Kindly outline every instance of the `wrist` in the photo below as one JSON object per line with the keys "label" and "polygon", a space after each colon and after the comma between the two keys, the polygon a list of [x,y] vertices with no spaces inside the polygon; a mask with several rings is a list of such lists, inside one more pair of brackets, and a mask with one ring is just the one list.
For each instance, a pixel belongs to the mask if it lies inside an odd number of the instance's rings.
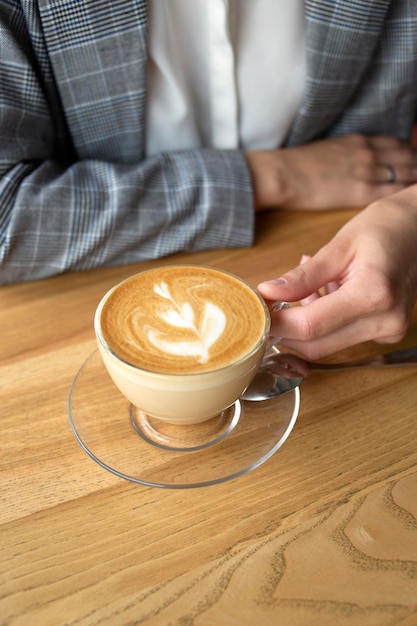
{"label": "wrist", "polygon": [[263,151],[251,151],[244,154],[247,163],[251,178],[253,191],[255,209],[259,210],[284,206],[292,200],[294,195],[290,182],[291,178],[287,170],[282,154],[285,150],[267,150]]}

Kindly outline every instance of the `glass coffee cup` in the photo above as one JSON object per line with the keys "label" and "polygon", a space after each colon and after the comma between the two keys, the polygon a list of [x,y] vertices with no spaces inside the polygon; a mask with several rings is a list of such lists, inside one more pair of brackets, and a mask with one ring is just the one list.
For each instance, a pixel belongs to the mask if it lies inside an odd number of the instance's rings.
{"label": "glass coffee cup", "polygon": [[256,290],[242,279],[220,269],[195,265],[168,265],[145,270],[126,279],[108,291],[103,297],[96,310],[94,324],[99,352],[106,368],[116,386],[129,402],[150,417],[177,425],[197,424],[219,416],[236,402],[255,376],[268,343],[270,327],[270,316],[267,306]]}

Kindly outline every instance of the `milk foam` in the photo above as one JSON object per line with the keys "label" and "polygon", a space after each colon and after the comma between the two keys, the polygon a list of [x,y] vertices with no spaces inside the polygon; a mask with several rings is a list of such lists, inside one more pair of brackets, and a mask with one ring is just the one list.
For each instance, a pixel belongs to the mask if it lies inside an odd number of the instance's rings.
{"label": "milk foam", "polygon": [[[159,308],[155,306],[155,314],[167,324],[166,330],[162,332],[150,326],[146,327],[146,335],[149,341],[154,347],[163,352],[184,357],[194,357],[201,363],[208,362],[211,346],[221,337],[226,325],[226,315],[220,308],[211,302],[205,302],[203,306],[203,313],[200,324],[196,320],[196,315],[190,302],[177,302],[171,294],[167,283],[163,282],[154,286],[154,292],[163,299]],[[174,327],[191,330],[193,336],[193,340],[170,340],[170,327]],[[170,302],[168,306],[165,301]]]}
{"label": "milk foam", "polygon": [[265,311],[261,300],[251,288],[237,278],[214,269],[195,266],[169,266],[152,269],[129,278],[115,288],[104,303],[101,315],[101,324],[103,335],[111,350],[123,360],[149,371],[171,373],[191,373],[220,368],[243,357],[260,341],[265,331]]}

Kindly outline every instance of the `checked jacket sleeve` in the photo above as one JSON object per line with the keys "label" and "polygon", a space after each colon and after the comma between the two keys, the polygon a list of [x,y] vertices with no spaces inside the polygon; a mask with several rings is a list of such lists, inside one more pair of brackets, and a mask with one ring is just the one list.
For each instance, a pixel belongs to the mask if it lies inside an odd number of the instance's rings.
{"label": "checked jacket sleeve", "polygon": [[[195,150],[162,154],[143,159],[143,143],[146,40],[141,35],[139,14],[134,33],[131,14],[125,25],[115,3],[111,9],[115,23],[107,39],[100,30],[99,15],[81,13],[101,3],[82,1],[71,3],[61,1],[1,0],[0,12],[0,284],[43,278],[63,271],[88,269],[102,265],[122,264],[157,258],[177,252],[252,245],[254,224],[253,201],[249,172],[240,151]],[[100,34],[97,40],[66,41],[56,28],[60,5],[65,19],[76,19],[70,14],[71,6],[81,15],[83,25],[88,19]],[[126,61],[125,50],[130,50],[137,63]],[[101,71],[96,69],[99,52]],[[118,52],[122,38],[125,49]]]}

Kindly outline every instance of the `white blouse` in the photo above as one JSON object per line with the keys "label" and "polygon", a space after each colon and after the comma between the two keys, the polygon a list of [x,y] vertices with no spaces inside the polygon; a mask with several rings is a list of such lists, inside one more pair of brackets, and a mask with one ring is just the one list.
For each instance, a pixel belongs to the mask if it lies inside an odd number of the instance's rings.
{"label": "white blouse", "polygon": [[149,55],[146,147],[148,156],[159,152],[206,147],[249,150],[278,148],[285,138],[300,102],[305,78],[305,33],[304,2],[300,0],[149,0]]}

